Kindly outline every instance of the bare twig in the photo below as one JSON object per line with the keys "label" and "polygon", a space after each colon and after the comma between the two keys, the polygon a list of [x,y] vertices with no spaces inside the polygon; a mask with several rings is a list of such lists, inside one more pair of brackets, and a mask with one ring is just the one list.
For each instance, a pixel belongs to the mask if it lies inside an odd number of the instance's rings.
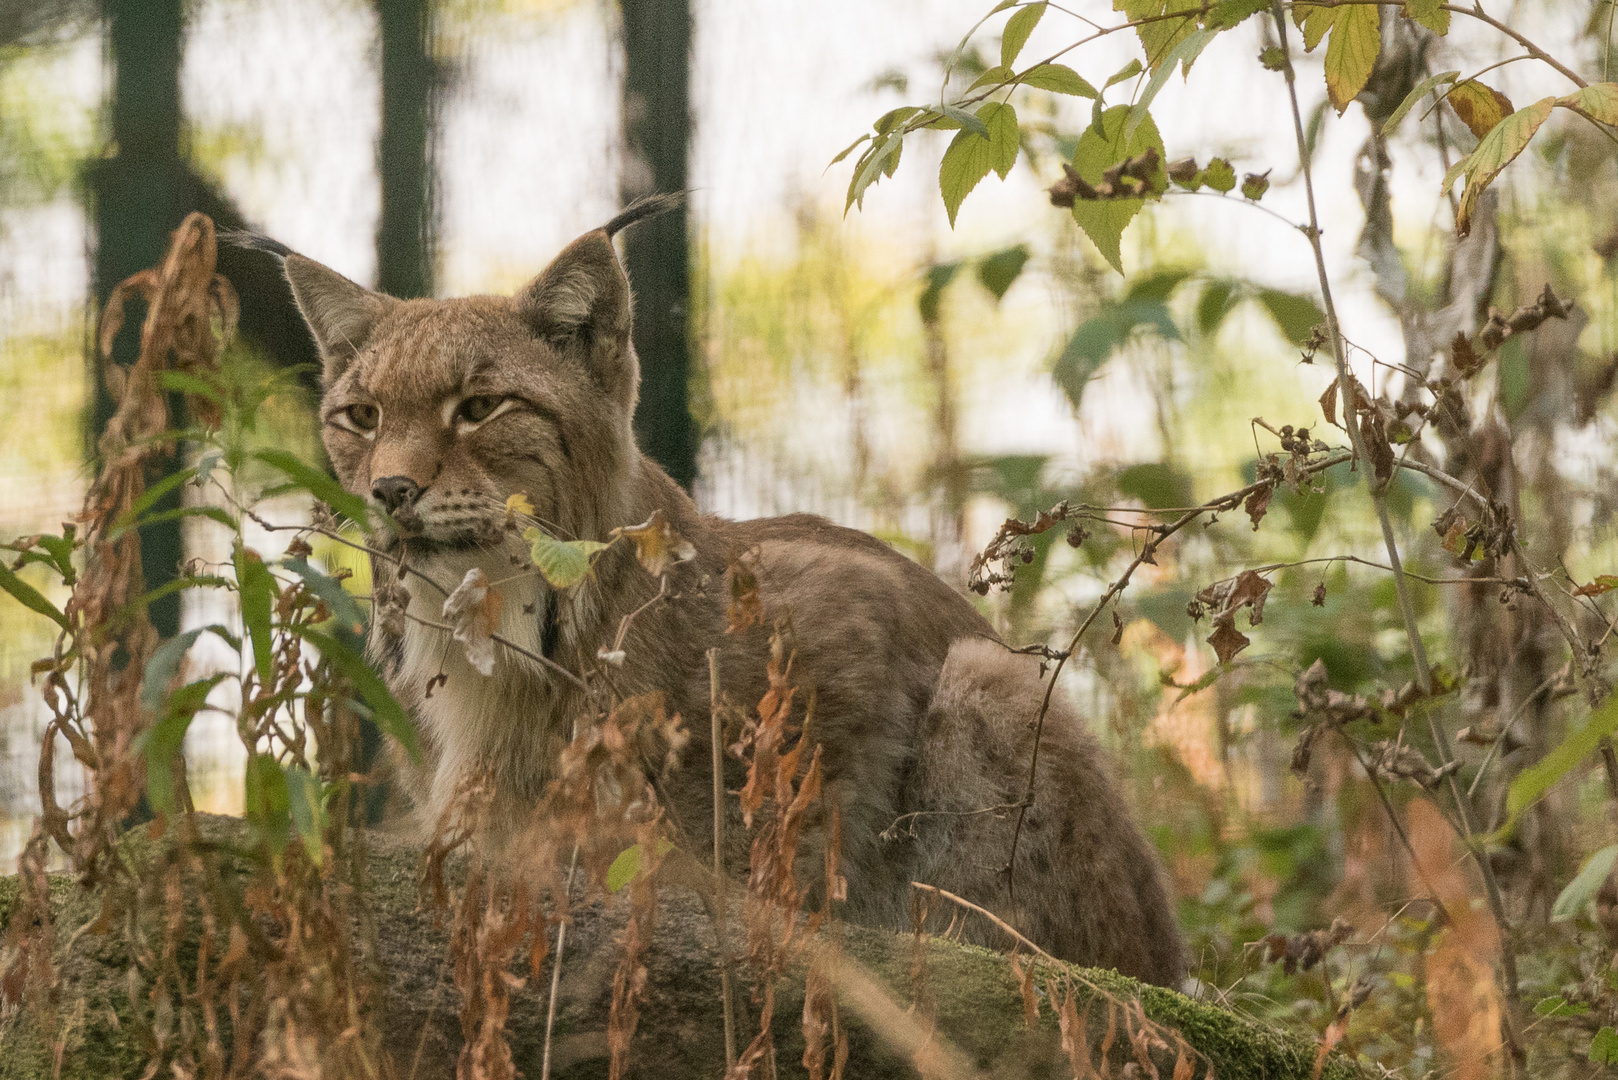
{"label": "bare twig", "polygon": [[1041,957],[1052,962],[1059,962],[1056,958],[1041,948],[994,913],[955,894],[935,886],[912,880],[911,887],[930,892],[963,908],[982,915],[1017,941],[1031,950]]}
{"label": "bare twig", "polygon": [[[540,1080],[549,1080],[551,1064],[552,1040],[566,932],[568,923],[565,917],[558,921],[557,937],[552,966],[552,976],[547,1008]],[[564,888],[563,909],[571,902],[571,888],[577,864],[579,846],[575,843]]]}

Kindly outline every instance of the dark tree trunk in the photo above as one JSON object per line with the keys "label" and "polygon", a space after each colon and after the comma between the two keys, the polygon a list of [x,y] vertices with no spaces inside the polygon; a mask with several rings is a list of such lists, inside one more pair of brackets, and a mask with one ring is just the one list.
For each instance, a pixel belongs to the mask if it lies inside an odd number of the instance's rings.
{"label": "dark tree trunk", "polygon": [[[695,479],[698,437],[688,400],[690,358],[689,307],[691,302],[688,215],[683,207],[643,223],[625,234],[626,265],[636,293],[634,343],[640,361],[642,381],[635,425],[641,447],[687,489]],[[690,129],[690,74],[691,18],[688,0],[620,0],[625,58],[623,97],[624,156],[620,195],[625,204],[647,194],[681,192],[687,188]]]}
{"label": "dark tree trunk", "polygon": [[438,74],[433,57],[432,0],[375,0],[380,22],[382,110],[378,155],[381,192],[381,213],[376,240],[379,290],[403,299],[433,295],[435,201],[434,196],[433,137],[436,119]]}
{"label": "dark tree trunk", "polygon": [[[230,201],[193,171],[185,153],[179,82],[184,30],[183,0],[100,0],[109,29],[108,50],[113,73],[110,136],[116,155],[91,165],[87,177],[95,229],[94,284],[99,308],[120,281],[160,261],[172,231],[192,209],[206,212],[221,228],[245,228],[248,223]],[[227,247],[220,251],[218,268],[235,286],[242,300],[240,331],[279,364],[317,369],[318,357],[277,265],[260,254]],[[183,557],[180,524],[176,519],[141,529],[143,571],[149,589],[172,580]],[[173,593],[152,603],[149,618],[165,637],[178,631],[179,596]],[[115,346],[114,359],[132,363],[137,350],[141,312],[137,304]],[[112,414],[114,404],[97,379],[91,417],[91,445]],[[153,507],[159,511],[179,504],[176,491]],[[176,466],[170,458],[163,471]]]}

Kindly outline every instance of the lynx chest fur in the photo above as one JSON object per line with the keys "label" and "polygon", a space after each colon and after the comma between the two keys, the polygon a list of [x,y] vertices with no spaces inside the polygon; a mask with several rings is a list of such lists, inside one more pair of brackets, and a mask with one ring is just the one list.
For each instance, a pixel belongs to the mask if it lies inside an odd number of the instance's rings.
{"label": "lynx chest fur", "polygon": [[[631,291],[610,240],[615,232],[662,206],[641,205],[574,242],[516,296],[402,301],[370,291],[270,240],[258,245],[278,253],[324,359],[323,438],[343,485],[387,511],[393,526],[378,541],[413,570],[404,581],[378,567],[377,597],[398,602],[373,628],[373,653],[394,691],[414,713],[430,755],[420,808],[429,822],[470,774],[492,777],[498,804],[516,814],[542,797],[584,704],[579,677],[595,664],[612,662],[614,684],[625,693],[660,692],[692,734],[683,765],[666,786],[667,813],[690,834],[710,820],[708,650],[718,648],[725,692],[740,703],[763,696],[773,627],[790,637],[793,680],[816,711],[807,732],[821,752],[826,795],[840,810],[848,917],[874,925],[907,926],[911,880],[937,885],[994,911],[1053,954],[1172,986],[1185,975],[1184,954],[1156,857],[1135,824],[1106,754],[1058,695],[1045,718],[1034,791],[1016,853],[1014,900],[1003,872],[1028,781],[1034,720],[1046,692],[1036,660],[1011,653],[962,594],[874,538],[805,514],[743,523],[708,517],[636,445],[631,424],[640,376],[630,339]],[[600,552],[587,579],[561,591],[521,568],[525,550],[508,527],[508,497],[521,494],[533,511],[523,521],[560,540],[600,540],[658,514],[690,547],[659,583],[621,543]],[[445,595],[475,570],[498,596],[497,646],[476,667],[444,622]],[[756,574],[763,624],[727,634],[728,574],[740,559]],[[988,926],[969,931],[995,944]]]}

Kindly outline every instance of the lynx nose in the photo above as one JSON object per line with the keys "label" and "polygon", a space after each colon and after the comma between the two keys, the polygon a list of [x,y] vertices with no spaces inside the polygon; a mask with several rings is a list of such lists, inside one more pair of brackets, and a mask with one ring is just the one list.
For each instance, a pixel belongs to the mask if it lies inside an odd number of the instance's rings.
{"label": "lynx nose", "polygon": [[408,476],[397,475],[378,479],[373,486],[373,494],[385,507],[390,513],[398,511],[402,506],[413,504],[422,492],[419,485]]}

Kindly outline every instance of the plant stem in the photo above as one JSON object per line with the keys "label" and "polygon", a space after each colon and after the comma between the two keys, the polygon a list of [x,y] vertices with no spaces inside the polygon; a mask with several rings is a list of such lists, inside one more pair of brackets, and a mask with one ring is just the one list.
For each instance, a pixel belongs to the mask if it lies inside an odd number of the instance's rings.
{"label": "plant stem", "polygon": [[[1291,60],[1285,14],[1281,0],[1273,0],[1272,13],[1277,29],[1309,215],[1308,237],[1314,256],[1332,352],[1337,371],[1338,393],[1343,422],[1357,456],[1368,462],[1356,411],[1355,384],[1347,363],[1320,236],[1318,212],[1312,182],[1312,170],[1297,92],[1295,71]],[[1502,1013],[1505,1041],[1519,1054],[1513,1014],[1519,995],[1515,953],[1501,892],[1486,853],[1475,843],[1469,805],[1452,771],[1447,780],[1465,842],[1482,875],[1491,911],[1500,931],[1502,968],[1509,1007]],[[1432,676],[1382,488],[1371,475],[1367,482],[1393,572],[1393,580],[1419,687],[1428,699],[1432,692]],[[1423,709],[1442,766],[1454,760],[1452,747],[1431,705]],[[1513,34],[1529,51],[1536,51],[1531,44]]]}
{"label": "plant stem", "polygon": [[713,870],[715,882],[715,916],[722,998],[727,1075],[736,1068],[737,1061],[733,990],[731,978],[726,916],[726,880],[723,862],[724,826],[722,755],[722,731],[719,689],[719,648],[709,648],[707,652],[710,680],[710,703],[713,816]]}

